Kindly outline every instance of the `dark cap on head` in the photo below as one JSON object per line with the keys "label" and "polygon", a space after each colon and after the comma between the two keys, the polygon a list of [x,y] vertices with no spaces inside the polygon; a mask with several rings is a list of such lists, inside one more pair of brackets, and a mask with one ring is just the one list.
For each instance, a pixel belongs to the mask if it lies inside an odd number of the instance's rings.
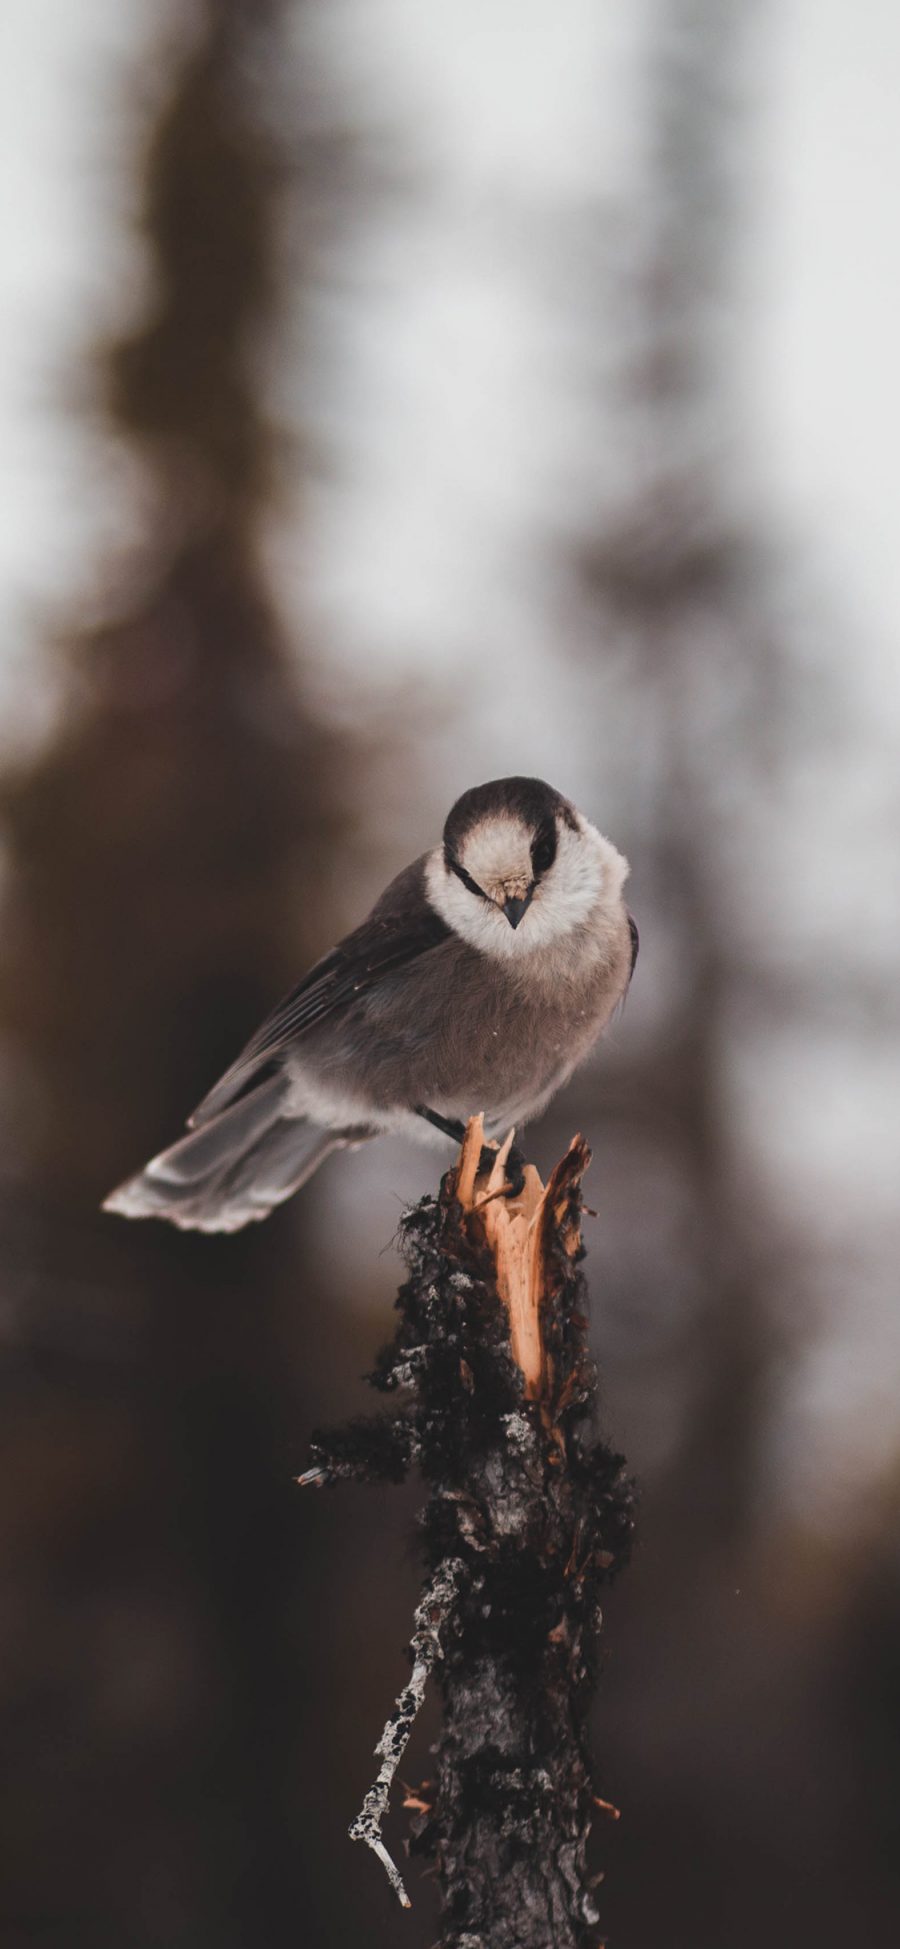
{"label": "dark cap on head", "polygon": [[577,816],[571,803],[543,780],[515,776],[486,782],[465,792],[452,807],[445,824],[443,837],[446,850],[455,857],[470,829],[483,818],[493,815],[517,817],[536,835],[550,822],[559,818],[573,829],[577,828]]}

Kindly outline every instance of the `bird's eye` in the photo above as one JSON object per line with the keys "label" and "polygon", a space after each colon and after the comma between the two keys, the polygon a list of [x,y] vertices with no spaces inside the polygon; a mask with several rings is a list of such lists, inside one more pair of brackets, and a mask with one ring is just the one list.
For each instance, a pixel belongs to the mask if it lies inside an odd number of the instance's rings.
{"label": "bird's eye", "polygon": [[446,862],[449,868],[468,890],[483,900],[488,898],[484,891],[460,863],[455,858],[448,856]]}
{"label": "bird's eye", "polygon": [[556,855],[556,833],[554,828],[552,832],[548,830],[538,835],[531,848],[531,860],[533,872],[536,878],[547,872],[554,862]]}

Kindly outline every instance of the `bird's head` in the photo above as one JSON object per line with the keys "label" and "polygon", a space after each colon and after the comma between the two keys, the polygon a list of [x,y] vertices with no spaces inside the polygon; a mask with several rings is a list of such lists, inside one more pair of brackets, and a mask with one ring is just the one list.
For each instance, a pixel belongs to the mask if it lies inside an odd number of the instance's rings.
{"label": "bird's head", "polygon": [[585,924],[604,896],[617,900],[627,873],[627,863],[569,801],[542,780],[514,777],[489,782],[465,792],[453,807],[444,826],[443,842],[429,857],[426,876],[429,899],[446,923],[473,947],[500,958],[512,959],[555,942]]}

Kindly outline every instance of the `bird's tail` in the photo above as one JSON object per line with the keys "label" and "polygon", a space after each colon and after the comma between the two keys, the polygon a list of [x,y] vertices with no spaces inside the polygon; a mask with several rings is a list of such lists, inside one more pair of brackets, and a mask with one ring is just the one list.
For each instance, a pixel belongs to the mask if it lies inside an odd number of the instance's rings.
{"label": "bird's tail", "polygon": [[181,1228],[210,1232],[232,1232],[261,1219],[298,1189],[332,1150],[354,1144],[375,1133],[365,1130],[331,1131],[304,1119],[284,1114],[289,1085],[283,1075],[273,1076],[151,1160],[144,1169],[108,1195],[103,1209],[133,1218],[158,1217]]}

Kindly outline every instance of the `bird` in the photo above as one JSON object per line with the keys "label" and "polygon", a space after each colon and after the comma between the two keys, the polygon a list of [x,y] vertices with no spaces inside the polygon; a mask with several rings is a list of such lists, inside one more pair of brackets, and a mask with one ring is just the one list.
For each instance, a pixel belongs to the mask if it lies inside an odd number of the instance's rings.
{"label": "bird", "polygon": [[187,1133],[107,1196],[103,1209],[132,1218],[160,1218],[184,1230],[231,1233],[262,1219],[303,1185],[328,1155],[391,1132],[458,1144],[471,1114],[483,1113],[486,1138],[497,1137],[537,1116],[589,1053],[626,994],[638,953],[638,929],[622,898],[629,863],[568,799],[542,780],[514,775],[465,790],[446,818],[441,841],[393,878],[364,921],[323,958],[275,1008],[187,1120]]}

